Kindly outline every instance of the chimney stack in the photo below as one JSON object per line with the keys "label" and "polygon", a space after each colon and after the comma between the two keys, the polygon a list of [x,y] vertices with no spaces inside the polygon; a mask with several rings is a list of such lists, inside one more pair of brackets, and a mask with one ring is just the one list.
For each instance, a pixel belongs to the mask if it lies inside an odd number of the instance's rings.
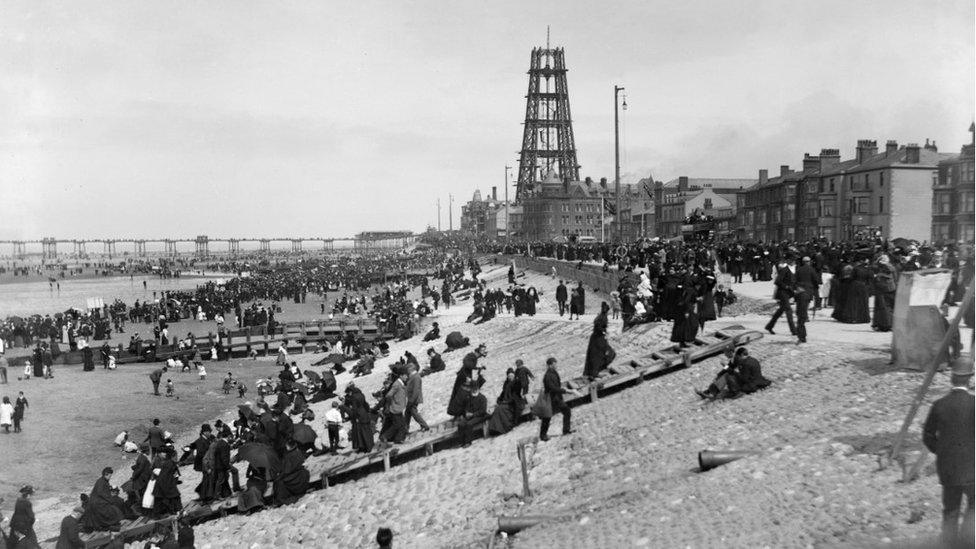
{"label": "chimney stack", "polygon": [[812,156],[808,153],[804,153],[803,164],[803,171],[811,170],[819,168],[820,163],[820,159],[816,156]]}
{"label": "chimney stack", "polygon": [[688,177],[686,176],[679,176],[678,188],[679,192],[683,192],[688,190],[689,186]]}
{"label": "chimney stack", "polygon": [[906,152],[905,163],[911,164],[915,164],[919,163],[920,159],[920,146],[916,143],[910,143],[905,146]]}
{"label": "chimney stack", "polygon": [[886,144],[886,153],[885,151],[886,157],[890,156],[898,151],[898,145],[897,141],[893,140],[888,140]]}
{"label": "chimney stack", "polygon": [[877,154],[877,142],[874,140],[858,140],[856,150],[856,160],[858,164],[861,164],[871,157]]}
{"label": "chimney stack", "polygon": [[[840,163],[840,153],[839,149],[822,149],[820,153],[820,163],[819,167],[821,171],[824,171],[835,166]],[[876,153],[876,146],[875,151]]]}
{"label": "chimney stack", "polygon": [[492,200],[497,201],[497,188],[498,187],[494,186],[492,188]]}
{"label": "chimney stack", "polygon": [[792,172],[788,165],[781,165],[780,168],[780,177],[784,177]]}
{"label": "chimney stack", "polygon": [[766,185],[768,181],[768,170],[766,169],[760,169],[758,179],[759,177],[759,183],[757,183],[761,186]]}
{"label": "chimney stack", "polygon": [[926,142],[924,148],[933,152],[937,152],[938,150],[936,144],[937,143],[933,140],[930,145],[929,140],[927,137]]}

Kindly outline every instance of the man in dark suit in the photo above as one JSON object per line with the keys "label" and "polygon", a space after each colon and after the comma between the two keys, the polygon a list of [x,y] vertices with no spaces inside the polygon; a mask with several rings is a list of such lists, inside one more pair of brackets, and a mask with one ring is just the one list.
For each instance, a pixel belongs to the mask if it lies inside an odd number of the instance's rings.
{"label": "man in dark suit", "polygon": [[[560,412],[563,417],[563,434],[567,435],[572,433],[571,424],[571,410],[564,402],[563,395],[568,392],[562,385],[561,379],[556,368],[557,361],[553,356],[547,359],[547,369],[543,379],[543,390],[546,392],[550,399],[552,410],[552,416]],[[550,440],[547,434],[551,421],[551,417],[547,418],[541,418],[540,433],[540,440],[545,441]]]}
{"label": "man in dark suit", "polygon": [[564,280],[560,280],[558,285],[556,289],[555,295],[557,302],[559,310],[559,314],[561,317],[565,313],[566,307],[566,303],[568,299],[568,292],[567,288],[564,284]]}
{"label": "man in dark suit", "polygon": [[147,436],[144,442],[148,442],[152,453],[152,457],[154,457],[158,454],[165,444],[164,433],[160,427],[160,420],[157,418],[153,420],[153,426],[149,428]]}
{"label": "man in dark suit", "polygon": [[797,331],[798,343],[806,343],[807,333],[806,328],[806,324],[808,320],[808,311],[811,300],[818,295],[818,289],[820,285],[820,275],[811,264],[811,257],[805,256],[802,260],[802,265],[797,267],[795,275],[795,283],[796,291],[795,295],[797,322]]}
{"label": "man in dark suit", "polygon": [[[974,509],[974,433],[976,427],[974,423],[974,395],[969,392],[969,384],[973,374],[972,356],[964,356],[953,360],[952,390],[934,403],[924,424],[923,441],[926,447],[936,455],[937,472],[943,491],[943,524],[942,529],[943,541],[947,547],[973,547]],[[960,511],[963,495],[968,501],[961,528],[959,522]]]}
{"label": "man in dark suit", "polygon": [[764,377],[761,371],[760,363],[753,357],[749,356],[748,349],[741,347],[736,350],[735,361],[735,378],[737,389],[743,393],[752,393],[760,389],[764,389],[770,385],[771,381]]}
{"label": "man in dark suit", "polygon": [[793,317],[793,311],[789,300],[793,297],[795,289],[795,277],[793,271],[787,263],[793,264],[793,259],[780,262],[775,282],[775,288],[774,297],[777,301],[779,306],[772,316],[765,328],[770,334],[775,335],[773,328],[782,314],[785,313],[790,331],[792,335],[796,335],[796,330]]}
{"label": "man in dark suit", "polygon": [[161,380],[163,374],[167,372],[167,367],[164,366],[162,369],[157,369],[150,373],[149,376],[153,386],[154,395],[159,397],[159,384]]}

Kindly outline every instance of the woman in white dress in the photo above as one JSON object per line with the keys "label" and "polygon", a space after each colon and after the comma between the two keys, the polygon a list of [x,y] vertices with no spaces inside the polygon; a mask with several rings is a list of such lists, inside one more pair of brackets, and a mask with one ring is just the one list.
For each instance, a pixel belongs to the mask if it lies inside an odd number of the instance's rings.
{"label": "woman in white dress", "polygon": [[12,424],[14,409],[8,396],[4,396],[2,402],[0,405],[0,424],[3,428],[5,433],[9,433],[9,429]]}

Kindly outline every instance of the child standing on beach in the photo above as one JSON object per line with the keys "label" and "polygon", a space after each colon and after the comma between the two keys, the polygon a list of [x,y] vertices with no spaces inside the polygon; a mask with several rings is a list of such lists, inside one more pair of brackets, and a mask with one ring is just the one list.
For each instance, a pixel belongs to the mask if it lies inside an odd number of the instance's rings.
{"label": "child standing on beach", "polygon": [[198,367],[198,372],[199,378],[202,382],[206,380],[207,373],[205,368],[203,364],[201,363]]}
{"label": "child standing on beach", "polygon": [[175,388],[174,384],[171,379],[168,378],[166,384],[166,396],[169,397],[175,396],[174,395]]}
{"label": "child standing on beach", "polygon": [[335,453],[339,448],[340,427],[342,422],[342,415],[339,409],[339,403],[333,400],[332,406],[325,414],[326,423],[329,439],[329,451]]}
{"label": "child standing on beach", "polygon": [[223,381],[223,391],[225,395],[228,394],[235,383],[231,372],[227,372],[227,377]]}

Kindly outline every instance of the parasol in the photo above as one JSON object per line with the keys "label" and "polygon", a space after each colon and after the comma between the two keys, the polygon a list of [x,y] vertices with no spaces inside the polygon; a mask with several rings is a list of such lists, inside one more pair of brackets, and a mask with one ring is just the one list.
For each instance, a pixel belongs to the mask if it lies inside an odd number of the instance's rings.
{"label": "parasol", "polygon": [[293,429],[292,439],[299,444],[311,444],[317,439],[317,433],[309,425],[302,423],[294,424],[294,431]]}
{"label": "parasol", "polygon": [[280,460],[274,450],[269,446],[263,443],[249,442],[240,447],[233,461],[247,461],[253,468],[264,468],[277,471],[280,470]]}

